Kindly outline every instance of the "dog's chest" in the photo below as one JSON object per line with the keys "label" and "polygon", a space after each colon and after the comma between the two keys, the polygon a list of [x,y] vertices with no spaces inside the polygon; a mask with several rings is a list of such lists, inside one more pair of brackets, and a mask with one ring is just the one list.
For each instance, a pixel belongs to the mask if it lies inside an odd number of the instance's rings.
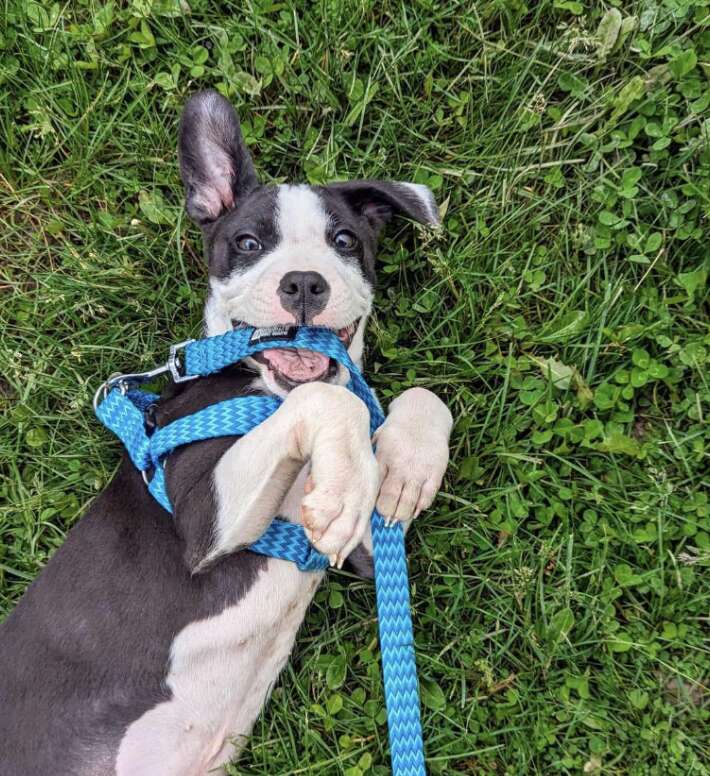
{"label": "dog's chest", "polygon": [[[215,616],[189,624],[176,637],[171,645],[169,670],[165,682],[171,693],[171,699],[156,706],[130,725],[120,745],[117,761],[117,774],[185,774],[202,773],[227,761],[241,748],[241,742],[249,733],[291,651],[296,634],[323,574],[299,572],[295,564],[269,558],[268,566],[240,602]],[[156,762],[145,763],[145,751],[151,751]],[[145,746],[149,737],[151,746]]]}

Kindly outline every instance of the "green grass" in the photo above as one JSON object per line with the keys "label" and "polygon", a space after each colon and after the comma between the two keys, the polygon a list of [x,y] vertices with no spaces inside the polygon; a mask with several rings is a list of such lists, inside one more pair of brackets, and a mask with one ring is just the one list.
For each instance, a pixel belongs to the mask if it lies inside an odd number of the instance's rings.
{"label": "green grass", "polygon": [[[385,400],[407,387],[422,384],[445,396],[456,418],[451,469],[441,496],[410,534],[414,615],[430,772],[434,774],[708,774],[708,635],[710,343],[708,305],[710,185],[710,32],[707,0],[650,0],[603,3],[557,0],[249,2],[155,0],[54,4],[5,0],[0,6],[0,390],[0,610],[7,612],[116,468],[119,450],[92,418],[90,395],[100,380],[115,370],[148,367],[164,357],[168,343],[198,333],[206,283],[199,234],[183,215],[175,146],[177,116],[189,93],[216,85],[235,101],[259,169],[266,180],[383,177],[429,183],[445,209],[444,230],[436,237],[401,223],[391,228],[382,246],[377,313],[370,329],[369,375]],[[333,573],[310,610],[294,655],[234,774],[387,774],[388,768],[372,587]]]}

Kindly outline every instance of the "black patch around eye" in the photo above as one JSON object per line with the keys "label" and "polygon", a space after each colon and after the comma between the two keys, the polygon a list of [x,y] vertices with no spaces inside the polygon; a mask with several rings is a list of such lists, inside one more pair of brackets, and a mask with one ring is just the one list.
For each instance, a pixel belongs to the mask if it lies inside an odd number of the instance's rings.
{"label": "black patch around eye", "polygon": [[[237,208],[222,218],[212,232],[208,246],[208,253],[211,275],[223,278],[235,271],[246,271],[276,246],[279,237],[276,226],[276,208],[277,192],[275,187],[260,187],[252,192],[238,204]],[[260,247],[256,250],[244,250],[252,246],[237,244],[241,238],[252,238],[257,241]]]}
{"label": "black patch around eye", "polygon": [[[343,259],[357,264],[370,285],[374,286],[375,281],[374,260],[376,241],[374,233],[366,220],[357,216],[345,202],[342,197],[329,191],[326,187],[316,187],[315,190],[322,201],[330,223],[330,228],[326,236],[328,241]],[[340,231],[345,231],[354,235],[356,239],[355,245],[349,249],[339,247],[334,239]]]}

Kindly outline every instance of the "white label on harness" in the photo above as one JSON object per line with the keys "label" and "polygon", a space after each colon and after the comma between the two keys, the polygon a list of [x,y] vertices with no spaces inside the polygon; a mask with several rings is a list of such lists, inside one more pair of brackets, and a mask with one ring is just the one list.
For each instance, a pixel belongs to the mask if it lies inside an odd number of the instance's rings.
{"label": "white label on harness", "polygon": [[254,344],[273,339],[288,340],[293,340],[297,332],[297,326],[285,324],[269,327],[256,328],[252,334],[250,340],[250,344]]}

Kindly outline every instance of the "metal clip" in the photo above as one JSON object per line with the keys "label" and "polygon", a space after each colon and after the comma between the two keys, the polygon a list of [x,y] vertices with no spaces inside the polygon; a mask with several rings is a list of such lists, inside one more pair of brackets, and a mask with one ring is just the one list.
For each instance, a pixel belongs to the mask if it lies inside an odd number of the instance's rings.
{"label": "metal clip", "polygon": [[171,346],[169,353],[169,357],[166,365],[167,371],[169,371],[175,383],[180,383],[196,379],[200,375],[185,375],[180,372],[182,365],[179,356],[179,351],[183,349],[188,345],[195,341],[194,339],[189,339]]}
{"label": "metal clip", "polygon": [[137,373],[116,373],[112,375],[99,387],[94,396],[93,403],[95,412],[100,402],[104,399],[113,388],[118,387],[124,395],[127,391],[130,385],[141,384],[152,380],[164,374],[169,373],[175,383],[180,383],[195,379],[200,375],[185,375],[181,373],[182,366],[178,352],[194,341],[193,338],[174,345],[170,346],[169,355],[167,362],[148,371]]}

